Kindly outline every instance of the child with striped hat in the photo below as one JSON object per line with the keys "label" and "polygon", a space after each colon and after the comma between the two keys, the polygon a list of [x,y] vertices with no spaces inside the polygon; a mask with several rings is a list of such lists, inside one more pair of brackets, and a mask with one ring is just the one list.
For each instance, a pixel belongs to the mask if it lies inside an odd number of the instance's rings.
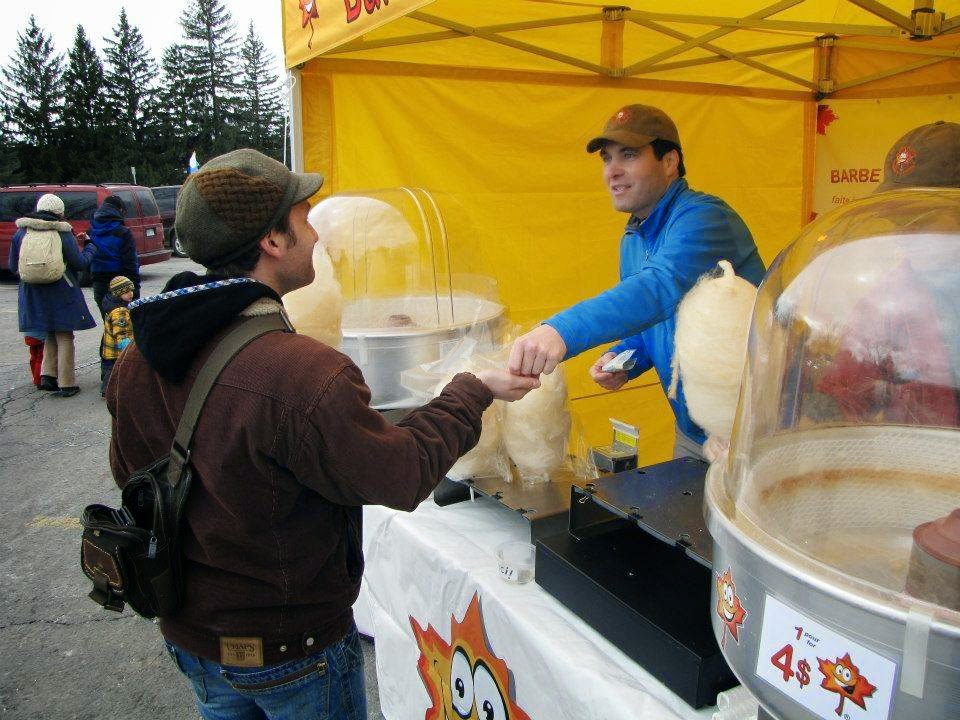
{"label": "child with striped hat", "polygon": [[134,283],[125,276],[116,276],[109,282],[109,291],[104,297],[101,304],[104,321],[104,330],[101,345],[101,397],[105,395],[108,381],[115,362],[121,352],[133,338],[133,328],[129,311],[127,305],[132,301],[134,293]]}

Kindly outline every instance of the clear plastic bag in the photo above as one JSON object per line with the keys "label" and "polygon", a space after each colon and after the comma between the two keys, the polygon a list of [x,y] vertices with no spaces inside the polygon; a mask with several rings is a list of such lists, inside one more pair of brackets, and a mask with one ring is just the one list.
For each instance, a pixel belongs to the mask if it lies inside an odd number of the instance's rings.
{"label": "clear plastic bag", "polygon": [[532,483],[549,481],[551,475],[565,463],[571,420],[567,402],[567,390],[563,366],[559,365],[550,375],[540,375],[541,387],[531,391],[522,399],[506,404],[503,427],[505,448],[523,480]]}
{"label": "clear plastic bag", "polygon": [[[483,369],[495,367],[496,363],[484,354],[480,348],[491,349],[490,343],[468,336],[459,341],[446,356],[436,362],[401,371],[401,384],[425,403],[439,395],[454,376],[461,372],[478,372]],[[500,477],[505,481],[510,481],[511,473],[508,460],[502,445],[503,401],[495,400],[483,414],[481,435],[475,447],[462,456],[447,473],[448,477],[457,480],[479,477]]]}

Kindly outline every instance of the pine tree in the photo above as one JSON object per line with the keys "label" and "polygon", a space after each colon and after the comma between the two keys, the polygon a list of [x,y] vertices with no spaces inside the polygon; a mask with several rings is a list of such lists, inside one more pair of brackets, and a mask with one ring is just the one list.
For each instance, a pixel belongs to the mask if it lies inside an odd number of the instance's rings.
{"label": "pine tree", "polygon": [[180,16],[185,35],[184,53],[189,67],[189,74],[198,84],[203,102],[204,115],[199,121],[203,127],[201,147],[205,154],[215,154],[234,147],[235,135],[230,123],[235,107],[235,100],[238,57],[237,52],[238,41],[232,17],[221,0],[192,0]]}
{"label": "pine tree", "polygon": [[6,129],[0,127],[0,184],[16,184],[24,182],[26,179],[21,171],[20,159],[17,147],[9,133]]}
{"label": "pine tree", "polygon": [[103,67],[97,52],[91,44],[82,25],[77,25],[73,47],[68,52],[68,64],[64,76],[64,90],[65,94],[63,115],[64,161],[66,178],[75,181],[97,182],[101,175],[105,145],[102,136],[106,123]]}
{"label": "pine tree", "polygon": [[6,99],[4,117],[9,130],[15,139],[35,148],[48,147],[54,143],[56,131],[62,106],[63,92],[62,78],[63,70],[63,57],[55,53],[52,41],[36,24],[35,16],[31,15],[25,33],[17,33],[17,51],[11,56],[9,66],[2,69],[3,93]]}
{"label": "pine tree", "polygon": [[183,44],[173,44],[164,50],[161,62],[162,75],[158,97],[157,129],[165,176],[161,184],[173,184],[182,182],[189,156],[198,143],[202,129],[200,121],[204,116],[202,96],[196,79],[192,74]]}
{"label": "pine tree", "polygon": [[149,117],[146,112],[151,108],[155,93],[154,83],[157,76],[156,65],[146,47],[139,29],[129,24],[125,9],[121,8],[118,23],[114,30],[114,38],[105,38],[106,48],[105,92],[108,106],[123,149],[135,153],[139,150],[144,138]]}
{"label": "pine tree", "polygon": [[272,69],[275,60],[256,33],[252,20],[240,52],[241,65],[237,99],[237,128],[240,142],[279,159],[283,149],[283,107],[281,99],[281,90],[277,75]]}

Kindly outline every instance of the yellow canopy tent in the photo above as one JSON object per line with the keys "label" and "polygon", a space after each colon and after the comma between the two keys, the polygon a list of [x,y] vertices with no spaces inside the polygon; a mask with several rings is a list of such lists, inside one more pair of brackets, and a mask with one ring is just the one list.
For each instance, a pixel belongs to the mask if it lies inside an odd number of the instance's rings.
{"label": "yellow canopy tent", "polygon": [[[613,211],[599,175],[599,161],[583,149],[616,108],[635,101],[664,108],[679,126],[691,187],[721,196],[743,215],[768,264],[815,211],[866,192],[887,148],[904,130],[937,118],[960,120],[954,93],[960,91],[960,0],[762,0],[639,2],[628,8],[581,0],[282,0],[286,61],[292,76],[294,166],[325,174],[324,195],[348,189],[417,186],[455,194],[480,229],[468,271],[494,276],[514,321],[526,326],[616,283],[619,239],[626,217]],[[640,424],[643,463],[666,459],[672,446],[673,418],[652,372],[614,394],[602,392],[585,373],[600,349],[567,363],[572,407],[591,444],[609,440],[608,416]],[[830,121],[836,119],[837,138],[819,149]],[[837,162],[847,162],[856,173],[826,172]],[[862,184],[838,194],[841,180]],[[833,155],[858,152],[855,163]]]}

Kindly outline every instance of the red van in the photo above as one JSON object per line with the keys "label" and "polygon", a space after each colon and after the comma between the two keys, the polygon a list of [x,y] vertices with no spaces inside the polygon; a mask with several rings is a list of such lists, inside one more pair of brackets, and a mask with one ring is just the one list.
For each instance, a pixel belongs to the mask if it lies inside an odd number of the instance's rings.
{"label": "red van", "polygon": [[108,195],[117,195],[124,203],[124,223],[131,231],[136,243],[140,265],[145,265],[166,260],[171,257],[171,250],[165,246],[163,227],[158,206],[150,189],[142,186],[115,184],[84,185],[80,184],[32,184],[17,186],[5,186],[0,189],[0,269],[7,270],[10,245],[13,235],[16,231],[15,220],[35,211],[37,199],[45,193],[53,193],[63,200],[65,207],[65,218],[72,226],[75,234],[88,231],[94,213]]}

